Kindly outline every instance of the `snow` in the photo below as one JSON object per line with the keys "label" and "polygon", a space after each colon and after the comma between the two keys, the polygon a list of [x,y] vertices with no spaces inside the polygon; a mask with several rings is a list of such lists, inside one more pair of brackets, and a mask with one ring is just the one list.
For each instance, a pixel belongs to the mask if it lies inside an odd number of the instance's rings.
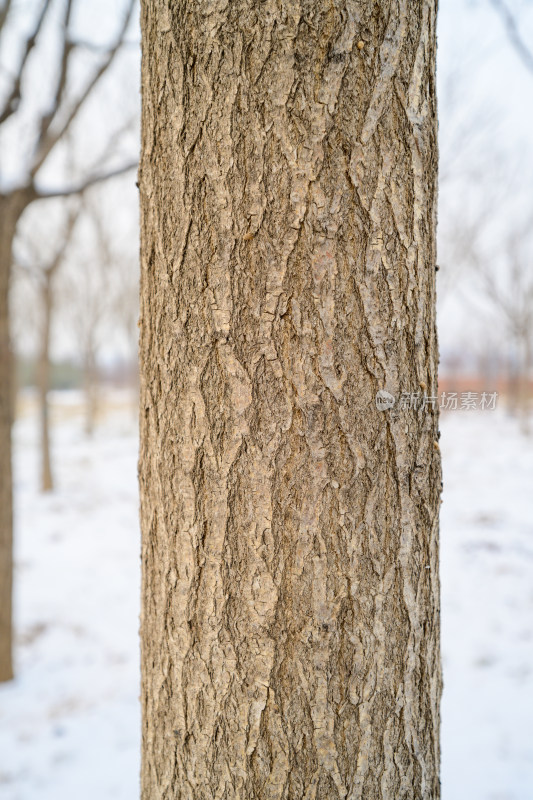
{"label": "snow", "polygon": [[[140,563],[136,474],[137,442],[130,411],[116,409],[89,440],[83,435],[81,415],[67,397],[55,407],[54,450],[58,489],[48,496],[38,493],[37,431],[31,414],[18,420],[15,431],[16,503],[16,681],[0,687],[0,800],[134,800],[138,795],[140,737],[138,629]],[[514,421],[500,411],[453,411],[442,418],[441,446],[445,463],[441,534],[442,618],[444,678],[442,756],[443,800],[531,800],[533,796],[533,738],[530,733],[533,716],[533,449]]]}
{"label": "snow", "polygon": [[533,739],[531,732],[533,717],[533,449],[530,441],[520,433],[516,421],[497,411],[461,412],[450,412],[441,423],[444,476],[443,503],[441,513],[442,648],[445,685],[442,710],[443,800],[531,800],[533,796]]}
{"label": "snow", "polygon": [[38,452],[35,426],[29,418],[18,422],[15,430],[16,524],[16,681],[0,688],[0,798],[7,800],[108,800],[132,800],[138,796],[138,756],[140,741],[138,630],[140,560],[136,476],[137,443],[130,417],[107,424],[90,440],[83,436],[81,417],[66,420],[53,428],[58,490],[46,496],[38,492]]}

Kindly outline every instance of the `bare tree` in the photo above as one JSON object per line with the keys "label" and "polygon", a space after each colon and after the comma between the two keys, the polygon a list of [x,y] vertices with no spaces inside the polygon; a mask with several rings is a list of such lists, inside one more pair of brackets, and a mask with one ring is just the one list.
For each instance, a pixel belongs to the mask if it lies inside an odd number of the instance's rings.
{"label": "bare tree", "polygon": [[406,391],[436,396],[435,263],[437,136],[435,92],[435,2],[340,0],[279,3],[143,0],[142,9],[141,308],[140,312],[141,424],[140,474],[143,578],[141,619],[143,734],[142,798],[253,800],[439,800],[439,649],[438,516],[441,475],[436,401],[421,412],[389,401]]}
{"label": "bare tree", "polygon": [[85,398],[85,432],[89,437],[94,433],[99,407],[99,352],[105,338],[116,324],[113,318],[117,302],[113,287],[118,284],[117,265],[112,246],[112,234],[106,227],[98,197],[83,196],[81,205],[86,226],[85,237],[78,245],[69,264],[69,269],[63,275],[62,296],[74,335],[82,365],[83,387]]}
{"label": "bare tree", "polygon": [[507,351],[508,390],[510,407],[518,412],[524,434],[529,432],[530,393],[533,345],[533,241],[530,221],[512,226],[504,221],[504,231],[491,238],[491,228],[495,229],[495,220],[489,209],[495,206],[489,202],[488,208],[479,214],[475,222],[461,224],[456,222],[455,233],[456,247],[465,265],[470,268],[473,281],[472,290],[463,296],[466,302],[484,322],[487,335],[494,336],[494,330],[498,331],[501,340],[508,342]]}
{"label": "bare tree", "polygon": [[509,382],[510,398],[519,415],[522,429],[525,434],[530,434],[530,402],[533,341],[533,252],[530,225],[524,230],[511,231],[506,238],[504,248],[504,276],[500,277],[494,270],[487,269],[482,262],[477,264],[482,286],[494,310],[498,315],[507,334],[512,348],[509,357]]}
{"label": "bare tree", "polygon": [[[0,171],[0,509],[0,681],[12,678],[11,592],[12,588],[12,504],[11,433],[13,389],[12,360],[9,333],[9,286],[13,255],[13,243],[19,222],[25,210],[32,204],[49,198],[76,194],[90,186],[131,169],[135,164],[136,158],[112,162],[114,153],[100,153],[81,179],[61,186],[43,186],[40,177],[74,127],[87,103],[115,63],[124,43],[136,7],[135,0],[126,0],[125,13],[110,45],[95,48],[97,62],[82,82],[71,75],[75,54],[83,49],[93,50],[92,42],[78,39],[73,33],[73,16],[78,4],[73,0],[55,3],[50,0],[43,0],[35,5],[34,17],[21,45],[17,64],[2,64],[3,75],[7,75],[0,100],[0,134],[15,127],[20,118],[22,127],[27,128],[28,114],[33,114],[33,140],[26,154],[15,182],[10,177],[9,184]],[[32,93],[31,67],[34,56],[45,60],[40,66],[48,65],[51,54],[40,46],[52,8],[59,8],[61,33],[59,46],[55,52],[55,74],[46,109]],[[11,20],[16,17],[20,3],[4,0],[0,9],[0,36],[2,41],[10,34]],[[110,166],[93,166],[102,162]],[[116,146],[116,139],[111,137],[112,144]]]}
{"label": "bare tree", "polygon": [[37,284],[41,313],[41,323],[39,337],[39,351],[36,374],[38,394],[41,449],[41,491],[51,491],[54,486],[50,442],[50,415],[49,400],[51,365],[50,349],[53,320],[56,303],[56,284],[59,271],[65,260],[79,213],[79,204],[71,205],[67,210],[67,216],[63,229],[57,237],[55,251],[47,262],[42,262],[43,238],[42,233],[36,238],[27,238],[25,243],[26,255],[17,254],[16,259],[17,266],[23,268]]}
{"label": "bare tree", "polygon": [[[530,386],[533,355],[533,251],[531,247],[530,221],[525,227],[519,230],[512,228],[506,237],[505,259],[507,268],[507,286],[501,287],[501,281],[491,271],[477,264],[487,296],[499,313],[510,336],[513,349],[509,358],[509,384],[512,402],[518,409],[521,419],[522,429],[527,435],[530,431]],[[505,0],[490,0],[493,6],[500,16],[510,44],[528,72],[533,74],[533,48],[523,37],[519,21]]]}

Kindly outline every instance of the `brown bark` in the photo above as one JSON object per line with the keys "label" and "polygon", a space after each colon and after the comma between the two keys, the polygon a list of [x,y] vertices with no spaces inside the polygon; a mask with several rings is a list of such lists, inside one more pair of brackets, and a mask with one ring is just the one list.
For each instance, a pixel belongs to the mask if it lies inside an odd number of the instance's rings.
{"label": "brown bark", "polygon": [[437,349],[435,329],[435,221],[436,207],[435,6],[432,2],[289,2],[176,3],[142,2],[143,69],[143,146],[140,180],[142,218],[140,472],[143,576],[142,609],[143,800],[416,800],[439,799],[439,700],[440,696],[438,538],[440,475],[437,409],[376,409],[376,391],[437,393]]}
{"label": "brown bark", "polygon": [[13,363],[9,331],[9,287],[13,244],[17,223],[27,203],[25,192],[21,190],[8,195],[0,195],[0,682],[10,680],[13,676],[12,649],[12,574],[13,570],[12,539],[13,512],[12,499],[11,430],[13,414],[14,386]]}

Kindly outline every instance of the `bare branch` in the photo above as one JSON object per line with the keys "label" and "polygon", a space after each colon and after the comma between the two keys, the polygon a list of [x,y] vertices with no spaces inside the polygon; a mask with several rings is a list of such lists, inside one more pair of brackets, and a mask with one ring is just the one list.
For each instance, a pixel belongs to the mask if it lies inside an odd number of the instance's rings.
{"label": "bare branch", "polygon": [[528,70],[533,73],[533,52],[523,40],[520,33],[517,22],[515,18],[503,0],[491,0],[492,4],[500,15],[505,26],[509,40],[515,50]]}
{"label": "bare branch", "polygon": [[[66,119],[55,132],[49,131],[38,144],[35,160],[30,175],[35,176],[52,150],[67,132],[87,99],[100,80],[112,64],[123,43],[125,35],[131,20],[135,6],[135,0],[129,0],[129,5],[120,30],[114,43],[100,66],[91,77],[86,86],[74,104]],[[52,116],[56,116],[57,108]]]}
{"label": "bare branch", "polygon": [[11,4],[11,0],[6,0],[0,9],[0,32],[1,32],[8,16]]}
{"label": "bare branch", "polygon": [[15,77],[11,91],[0,114],[0,125],[4,122],[17,110],[21,96],[20,92],[22,79],[29,56],[36,43],[37,38],[42,26],[47,11],[50,5],[50,0],[45,0],[42,7],[32,34],[27,39],[19,68]]}
{"label": "bare branch", "polygon": [[19,268],[30,274],[35,279],[42,283],[52,278],[64,261],[67,249],[73,238],[73,232],[82,210],[82,202],[70,202],[62,233],[58,236],[60,243],[52,256],[42,262],[42,239],[38,236],[35,240],[31,237],[25,237],[24,245],[28,252],[24,259],[19,252],[15,253],[14,264]]}
{"label": "bare branch", "polygon": [[80,184],[69,187],[63,187],[58,189],[46,190],[40,190],[33,186],[33,199],[36,200],[60,197],[64,197],[81,194],[96,184],[106,181],[123,174],[133,169],[137,169],[138,161],[131,161],[115,169],[102,173],[93,175]]}
{"label": "bare branch", "polygon": [[137,118],[136,114],[129,117],[114,131],[110,135],[109,139],[105,148],[98,159],[98,163],[109,163],[116,153],[115,151],[119,152],[118,147],[125,133],[132,130],[135,130],[135,125]]}
{"label": "bare branch", "polygon": [[37,149],[41,146],[57,111],[60,106],[67,80],[68,65],[70,54],[73,48],[69,40],[69,29],[72,10],[72,0],[67,0],[62,28],[63,28],[62,49],[56,89],[50,110],[42,116],[40,124],[40,131]]}
{"label": "bare branch", "polygon": [[[107,53],[109,49],[107,45],[100,44],[86,40],[76,39],[71,39],[70,43],[73,48],[88,50],[97,53]],[[138,50],[141,42],[133,40],[128,40],[124,39],[121,44],[121,47],[126,48],[133,48]]]}
{"label": "bare branch", "polygon": [[65,257],[66,252],[73,236],[73,232],[81,212],[81,203],[77,203],[75,206],[71,206],[68,213],[62,237],[62,246],[57,249],[54,259],[46,266],[44,270],[49,278],[53,276],[61,265]]}

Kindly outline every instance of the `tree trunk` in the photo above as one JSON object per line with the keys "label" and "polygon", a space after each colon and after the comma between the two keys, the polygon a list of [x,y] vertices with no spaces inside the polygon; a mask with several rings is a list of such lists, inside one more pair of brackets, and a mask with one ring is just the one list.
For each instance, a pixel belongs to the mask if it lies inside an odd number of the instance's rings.
{"label": "tree trunk", "polygon": [[530,331],[526,328],[522,335],[520,344],[521,368],[519,375],[519,387],[518,392],[519,400],[518,407],[519,405],[520,426],[522,433],[527,436],[531,435],[530,418],[530,379],[531,365],[532,361],[530,340],[531,336]]}
{"label": "tree trunk", "polygon": [[140,471],[143,575],[142,614],[143,800],[336,800],[437,800],[439,796],[439,701],[441,690],[439,638],[438,515],[441,480],[437,407],[377,409],[377,391],[437,393],[437,349],[435,327],[435,227],[436,207],[435,4],[360,0],[291,2],[173,3],[143,0],[142,9],[143,53],[143,151],[140,175],[142,222]]}
{"label": "tree trunk", "polygon": [[92,437],[94,433],[95,426],[98,407],[98,382],[96,360],[96,356],[92,345],[88,345],[85,352],[84,359],[84,375],[83,379],[85,399],[85,432],[87,436]]}
{"label": "tree trunk", "polygon": [[27,203],[21,190],[9,195],[0,195],[0,682],[10,680],[13,676],[12,651],[12,595],[13,539],[12,479],[11,448],[11,429],[13,416],[14,386],[13,363],[9,331],[9,285],[13,255],[12,250],[17,223]]}
{"label": "tree trunk", "polygon": [[512,341],[513,343],[510,349],[507,360],[507,406],[510,414],[515,416],[519,407],[520,363],[520,352],[519,347],[514,347],[515,338],[513,337]]}
{"label": "tree trunk", "polygon": [[48,394],[50,389],[50,340],[53,297],[52,275],[46,271],[41,296],[43,316],[43,328],[41,334],[41,347],[38,366],[38,384],[41,439],[41,487],[43,492],[53,490],[53,482],[50,449],[49,414]]}

